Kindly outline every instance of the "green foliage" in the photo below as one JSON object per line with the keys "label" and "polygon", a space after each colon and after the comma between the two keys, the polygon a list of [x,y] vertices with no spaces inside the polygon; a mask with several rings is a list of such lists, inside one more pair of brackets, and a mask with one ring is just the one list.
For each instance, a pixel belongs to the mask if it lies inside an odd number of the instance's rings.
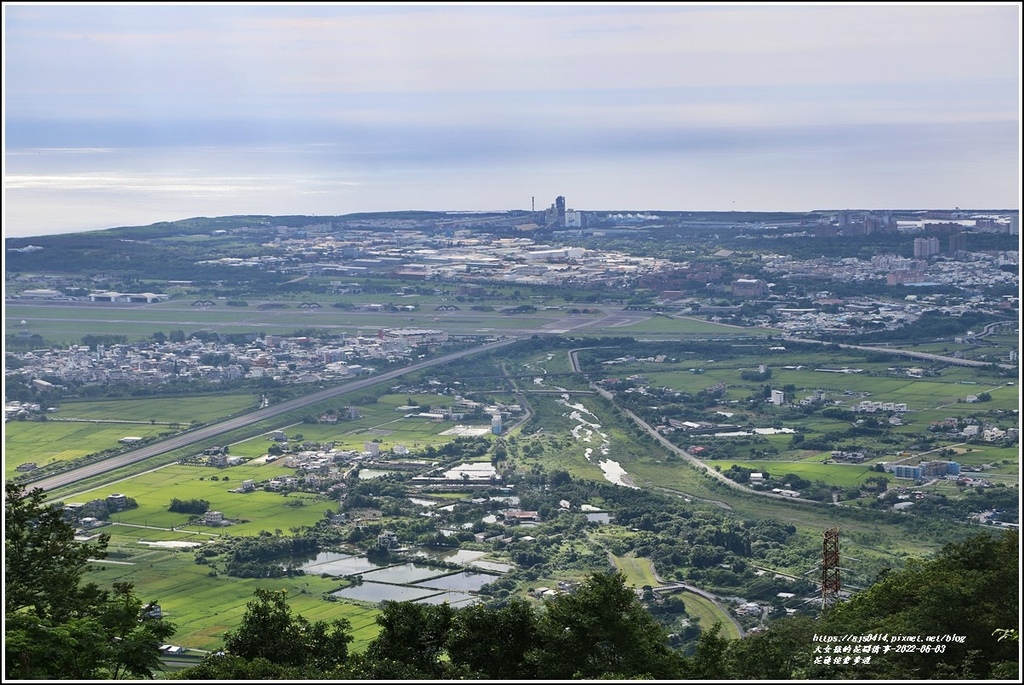
{"label": "green foliage", "polygon": [[79,593],[78,582],[83,574],[89,558],[104,558],[109,537],[102,534],[93,546],[74,541],[74,529],[64,520],[62,508],[46,505],[44,491],[37,487],[26,494],[23,486],[8,481],[5,485],[5,613],[9,615],[15,612],[29,610],[39,617],[51,616],[66,617],[69,608]]}
{"label": "green foliage", "polygon": [[322,672],[338,666],[347,659],[348,644],[352,639],[349,622],[344,619],[337,619],[329,623],[322,621],[311,623],[301,615],[293,617],[286,601],[286,593],[257,588],[254,599],[247,604],[247,610],[238,629],[226,635],[224,649],[227,654],[249,660],[264,659],[274,664],[289,667],[306,667]]}
{"label": "green foliage", "polygon": [[89,558],[105,558],[108,539],[102,535],[95,546],[75,541],[73,527],[63,519],[61,508],[46,504],[44,492],[37,488],[27,493],[18,485],[7,481],[5,491],[5,677],[21,679],[116,679],[124,677],[150,678],[159,667],[160,645],[176,631],[174,625],[149,615],[129,583],[115,583],[112,591],[103,590],[94,583],[81,583]]}
{"label": "green foliage", "polygon": [[262,657],[247,659],[236,655],[221,653],[215,653],[206,657],[197,665],[185,668],[166,676],[167,679],[196,680],[256,681],[261,680],[300,680],[310,676],[302,668],[283,666]]}
{"label": "green foliage", "polygon": [[498,680],[524,678],[531,670],[528,660],[529,653],[538,640],[537,616],[533,607],[523,600],[512,600],[505,607],[491,608],[476,604],[459,610],[454,618],[447,642],[448,653],[452,663],[463,665],[483,678]]}
{"label": "green foliage", "polygon": [[366,653],[367,657],[373,660],[391,659],[405,664],[423,677],[437,677],[443,675],[444,670],[440,660],[452,623],[454,611],[448,604],[430,605],[405,602],[387,602],[376,620],[383,630],[369,646]]}
{"label": "green foliage", "polygon": [[671,679],[677,676],[682,660],[668,645],[666,633],[641,604],[633,590],[624,586],[624,577],[620,574],[595,573],[575,592],[557,596],[546,603],[544,612],[538,624],[538,647],[531,656],[537,667],[537,677],[545,679],[588,679],[611,675],[620,678],[641,677],[659,679]]}
{"label": "green foliage", "polygon": [[209,509],[210,503],[206,500],[198,499],[182,500],[178,498],[172,498],[171,502],[169,506],[169,511],[173,512],[200,515],[204,513]]}
{"label": "green foliage", "polygon": [[[894,678],[922,678],[951,677],[950,669],[961,678],[989,679],[1001,663],[1017,660],[1017,646],[1008,641],[1000,641],[995,631],[1019,624],[1019,536],[1015,530],[1007,530],[1000,535],[980,534],[961,542],[947,545],[933,560],[910,560],[904,570],[888,574],[870,588],[837,607],[824,616],[819,632],[833,634],[874,633],[930,636],[955,635],[964,637],[963,642],[950,643],[942,654],[928,653],[899,654],[901,658],[888,660],[887,676]],[[973,653],[968,670],[960,668]]]}
{"label": "green foliage", "polygon": [[[848,677],[877,680],[958,679],[1018,679],[1018,646],[1001,632],[1019,623],[1019,536],[1011,529],[997,536],[982,533],[959,543],[948,544],[934,559],[911,559],[904,570],[889,572],[869,588],[827,611],[819,620],[796,616],[775,621],[764,633],[728,644],[724,652],[705,632],[700,644],[715,657],[699,654],[691,661],[692,677],[773,680],[834,678],[838,671],[813,662],[823,642],[813,640],[814,635],[836,637],[840,644],[851,644],[841,636],[880,635],[889,638],[872,640],[877,645],[890,646],[890,653],[873,654],[871,663],[846,672]],[[896,651],[896,644],[914,644],[895,640],[896,635],[924,639],[933,635],[942,641],[928,644],[928,650]],[[957,640],[945,640],[942,636],[957,636]]]}

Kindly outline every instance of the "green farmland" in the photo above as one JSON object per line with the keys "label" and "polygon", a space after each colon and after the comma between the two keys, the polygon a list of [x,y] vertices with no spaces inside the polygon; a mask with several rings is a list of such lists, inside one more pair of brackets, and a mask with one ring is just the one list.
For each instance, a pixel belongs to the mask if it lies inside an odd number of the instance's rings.
{"label": "green farmland", "polygon": [[186,427],[193,421],[207,423],[255,408],[257,400],[251,393],[178,398],[146,398],[123,400],[70,401],[62,403],[59,412],[50,414],[50,420],[25,422],[16,421],[5,424],[4,451],[5,478],[10,479],[19,473],[16,467],[30,462],[42,467],[55,463],[74,459],[120,447],[119,440],[126,437],[163,437]]}
{"label": "green farmland", "polygon": [[254,394],[205,395],[201,397],[163,398],[142,398],[119,400],[69,401],[61,402],[60,411],[53,416],[62,418],[148,422],[153,421],[163,424],[179,423],[188,424],[194,421],[206,423],[225,418],[247,410],[257,409],[259,398]]}
{"label": "green farmland", "polygon": [[626,584],[635,588],[642,588],[646,586],[655,587],[659,585],[651,561],[646,558],[638,558],[634,556],[624,556],[610,555],[615,565],[616,569],[623,573],[626,579]]}
{"label": "green farmland", "polygon": [[260,490],[243,494],[231,492],[246,480],[262,481],[283,475],[293,475],[294,471],[276,463],[270,464],[255,463],[222,469],[200,466],[172,465],[135,476],[130,480],[68,497],[66,501],[82,502],[116,493],[124,494],[136,500],[138,508],[119,512],[115,516],[116,522],[166,528],[185,527],[190,515],[168,511],[173,498],[184,500],[199,499],[209,501],[209,509],[222,512],[225,518],[239,523],[226,527],[187,526],[192,531],[234,535],[255,535],[262,531],[289,530],[294,527],[311,526],[323,516],[326,509],[337,510],[337,502],[306,493],[286,495]]}
{"label": "green farmland", "polygon": [[776,478],[785,474],[792,474],[809,481],[821,481],[831,486],[842,487],[850,487],[860,485],[865,479],[873,476],[884,475],[872,470],[870,464],[829,464],[783,461],[773,461],[769,462],[759,461],[731,461],[722,463],[723,471],[729,466],[738,466],[758,471],[768,471],[772,478]]}
{"label": "green farmland", "polygon": [[[463,424],[456,421],[441,421],[415,416],[406,418],[406,414],[414,414],[428,411],[431,404],[449,406],[452,401],[450,397],[424,394],[384,395],[375,402],[356,406],[361,418],[340,420],[335,423],[296,423],[284,429],[287,438],[320,443],[334,443],[335,449],[363,451],[366,441],[378,441],[382,450],[389,450],[400,444],[411,449],[444,444],[452,440],[454,436],[442,434],[458,425],[472,425],[490,430],[490,423]],[[268,436],[263,435],[231,445],[231,455],[257,457],[265,455],[269,446]],[[418,407],[397,411],[410,400],[419,403]],[[338,409],[348,406],[339,400]]]}
{"label": "green farmland", "polygon": [[44,422],[12,422],[5,425],[4,456],[5,479],[10,480],[20,473],[16,470],[18,466],[30,462],[42,467],[58,462],[75,459],[105,450],[118,447],[120,439],[126,437],[145,437],[156,436],[168,430],[166,426],[128,423],[105,423],[48,421]]}
{"label": "green farmland", "polygon": [[255,589],[286,590],[291,611],[313,621],[343,618],[352,622],[353,650],[361,652],[380,629],[375,623],[378,610],[349,603],[324,601],[323,594],[337,589],[345,582],[313,575],[271,579],[248,579],[211,575],[209,567],[194,563],[194,553],[187,549],[159,547],[152,544],[183,539],[180,533],[151,529],[135,528],[114,524],[100,530],[111,535],[110,549],[127,556],[95,563],[86,579],[105,585],[115,582],[131,582],[143,601],[158,601],[169,620],[178,626],[172,642],[196,649],[213,650],[222,647],[224,633],[237,628]]}

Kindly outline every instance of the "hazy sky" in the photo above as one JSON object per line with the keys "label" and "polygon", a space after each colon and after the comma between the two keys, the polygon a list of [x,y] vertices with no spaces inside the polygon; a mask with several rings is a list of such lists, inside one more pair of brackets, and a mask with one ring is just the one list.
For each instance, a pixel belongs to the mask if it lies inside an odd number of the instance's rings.
{"label": "hazy sky", "polygon": [[983,4],[622,4],[494,3],[153,5],[4,3],[4,234],[33,235],[226,214],[327,214],[408,209],[496,210],[546,207],[560,194],[571,208],[587,210],[808,210],[824,208],[1020,208],[1020,2]]}

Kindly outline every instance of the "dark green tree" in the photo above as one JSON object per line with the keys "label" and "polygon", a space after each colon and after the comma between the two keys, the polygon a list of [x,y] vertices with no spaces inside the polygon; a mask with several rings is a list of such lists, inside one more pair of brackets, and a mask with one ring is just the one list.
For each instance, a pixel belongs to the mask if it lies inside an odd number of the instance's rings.
{"label": "dark green tree", "polygon": [[625,586],[622,573],[595,573],[573,593],[560,595],[545,603],[545,610],[538,626],[538,647],[529,655],[536,666],[536,677],[543,679],[639,678],[678,679],[683,659],[669,647],[667,633],[640,602],[634,591]]}
{"label": "dark green tree", "polygon": [[531,677],[531,667],[527,658],[530,651],[538,646],[538,615],[532,606],[525,601],[513,599],[505,606],[498,608],[488,608],[479,603],[457,610],[447,641],[448,656],[453,664],[465,665],[478,677],[490,680],[522,679]]}
{"label": "dark green tree", "polygon": [[386,602],[376,620],[382,630],[367,648],[366,655],[370,660],[379,661],[392,660],[410,667],[422,677],[438,677],[444,675],[445,668],[441,661],[455,612],[448,604],[432,605],[403,602]]}
{"label": "dark green tree", "polygon": [[941,653],[918,651],[872,660],[881,678],[906,679],[955,678],[982,679],[1016,677],[1018,669],[1018,644],[1000,639],[996,630],[1018,626],[1020,620],[1019,597],[1019,536],[1016,530],[1007,530],[998,535],[983,533],[961,542],[948,544],[932,559],[910,559],[903,570],[889,573],[871,587],[837,606],[822,617],[818,634],[873,634],[924,636],[962,636],[962,641],[948,642]]}
{"label": "dark green tree", "polygon": [[729,639],[721,635],[721,622],[716,622],[710,629],[702,632],[699,638],[695,654],[686,661],[683,671],[685,679],[708,680],[726,680],[730,674],[727,664],[727,655],[730,645]]}
{"label": "dark green tree", "polygon": [[329,623],[322,621],[311,623],[301,615],[293,616],[286,600],[286,592],[255,589],[255,599],[249,602],[239,628],[225,635],[224,652],[247,660],[264,659],[274,664],[288,667],[311,668],[322,673],[345,662],[348,655],[348,645],[352,639],[349,622],[344,619],[337,619]]}
{"label": "dark green tree", "polygon": [[104,559],[110,536],[100,535],[94,544],[85,544],[75,541],[73,527],[65,521],[61,507],[45,504],[45,492],[38,487],[26,493],[22,485],[9,481],[5,485],[5,614],[28,610],[40,617],[66,615],[72,606],[74,597],[80,592],[79,581],[90,558]]}
{"label": "dark green tree", "polygon": [[813,636],[816,631],[815,620],[807,616],[794,616],[773,622],[767,631],[728,643],[728,665],[730,673],[741,674],[743,679],[769,680],[782,680],[791,679],[813,661]]}
{"label": "dark green tree", "polygon": [[160,668],[159,647],[176,631],[173,624],[148,615],[130,583],[115,583],[111,592],[92,583],[82,582],[89,558],[105,558],[108,539],[102,535],[95,545],[75,541],[73,527],[63,519],[62,508],[46,504],[44,492],[38,488],[26,493],[21,485],[9,482],[5,486],[5,678],[10,679],[64,679],[85,680],[151,677]]}

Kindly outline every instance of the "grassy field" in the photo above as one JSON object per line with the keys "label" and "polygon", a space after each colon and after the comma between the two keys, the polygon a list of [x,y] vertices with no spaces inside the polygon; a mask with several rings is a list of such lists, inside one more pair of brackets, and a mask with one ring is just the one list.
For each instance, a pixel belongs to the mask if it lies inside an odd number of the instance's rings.
{"label": "grassy field", "polygon": [[32,462],[41,467],[54,463],[78,458],[118,446],[118,441],[125,437],[145,437],[157,435],[168,430],[167,426],[129,423],[105,423],[48,421],[44,422],[10,422],[4,426],[4,467],[5,479],[11,479],[20,472],[15,471],[20,464]]}
{"label": "grassy field", "polygon": [[703,596],[686,591],[675,594],[683,600],[688,615],[699,622],[700,627],[705,631],[709,630],[717,621],[723,626],[719,636],[729,639],[740,639],[740,632],[727,614],[715,604]]}
{"label": "grassy field", "polygon": [[654,570],[651,561],[646,558],[639,558],[632,556],[624,556],[610,555],[617,569],[625,575],[626,585],[636,588],[642,588],[646,586],[657,587],[659,584],[654,574]]}
{"label": "grassy field", "polygon": [[175,424],[184,429],[193,421],[210,422],[256,407],[257,398],[249,393],[179,398],[144,398],[124,400],[71,401],[61,403],[60,411],[49,415],[51,420],[39,422],[9,422],[4,427],[4,470],[6,480],[17,476],[16,468],[23,463],[34,462],[40,467],[57,462],[73,459],[119,447],[119,439],[130,436],[143,438],[176,432]]}
{"label": "grassy field", "polygon": [[719,462],[724,470],[729,466],[735,465],[759,471],[767,470],[773,479],[788,473],[810,481],[822,481],[829,485],[840,487],[848,487],[861,484],[867,477],[883,475],[871,470],[870,465],[864,464],[829,464],[783,461],[749,461],[745,462],[728,460]]}
{"label": "grassy field", "polygon": [[262,481],[281,475],[292,475],[294,470],[275,464],[249,464],[222,469],[199,466],[172,465],[142,474],[131,479],[68,497],[65,501],[82,502],[116,493],[124,494],[136,500],[139,507],[114,514],[114,520],[121,523],[169,528],[186,526],[190,515],[167,510],[173,498],[184,500],[199,499],[208,501],[210,510],[222,512],[225,518],[239,522],[221,529],[203,526],[187,526],[192,531],[242,535],[255,535],[264,530],[271,532],[275,530],[289,531],[292,527],[309,526],[322,518],[326,509],[337,510],[337,503],[311,494],[292,494],[288,496],[263,490],[243,494],[231,492],[246,480]]}
{"label": "grassy field", "polygon": [[653,333],[675,333],[688,335],[755,336],[773,334],[772,330],[757,328],[749,328],[720,324],[693,317],[674,317],[654,315],[646,321],[626,326],[618,326],[613,330],[620,335],[639,335]]}
{"label": "grassy field", "polygon": [[54,418],[70,418],[100,420],[140,421],[147,422],[152,420],[164,424],[175,423],[187,424],[194,420],[205,423],[234,415],[243,411],[258,408],[259,397],[245,392],[244,394],[206,395],[199,397],[149,398],[137,398],[121,400],[68,401],[62,402],[58,413],[54,414]]}
{"label": "grassy field", "polygon": [[345,618],[351,622],[354,639],[351,648],[361,652],[379,631],[375,623],[376,609],[343,602],[327,602],[322,599],[323,593],[339,589],[341,582],[312,575],[277,579],[245,579],[211,575],[209,567],[195,564],[193,551],[149,547],[139,543],[182,539],[172,532],[112,525],[101,530],[112,535],[111,549],[140,549],[138,553],[120,564],[109,560],[94,563],[86,578],[105,586],[116,581],[133,583],[142,601],[158,601],[169,620],[177,626],[177,632],[169,641],[191,648],[213,650],[221,647],[225,633],[238,627],[256,588],[286,591],[293,614],[302,615],[311,621]]}
{"label": "grassy field", "polygon": [[[443,444],[452,440],[454,436],[442,434],[458,425],[471,425],[490,428],[489,418],[486,424],[480,422],[438,421],[417,417],[405,418],[405,414],[425,412],[432,406],[443,406],[454,409],[452,397],[426,394],[383,395],[374,403],[361,405],[356,408],[362,417],[354,420],[342,420],[332,424],[295,423],[283,429],[291,441],[301,434],[301,440],[323,443],[333,442],[336,449],[362,451],[366,441],[378,441],[382,450],[390,450],[400,444],[411,449]],[[231,454],[246,457],[256,457],[264,455],[271,444],[266,434],[231,445]],[[417,408],[398,411],[399,407],[406,406],[410,399],[420,404]],[[348,406],[342,401],[338,401],[338,407]]]}

